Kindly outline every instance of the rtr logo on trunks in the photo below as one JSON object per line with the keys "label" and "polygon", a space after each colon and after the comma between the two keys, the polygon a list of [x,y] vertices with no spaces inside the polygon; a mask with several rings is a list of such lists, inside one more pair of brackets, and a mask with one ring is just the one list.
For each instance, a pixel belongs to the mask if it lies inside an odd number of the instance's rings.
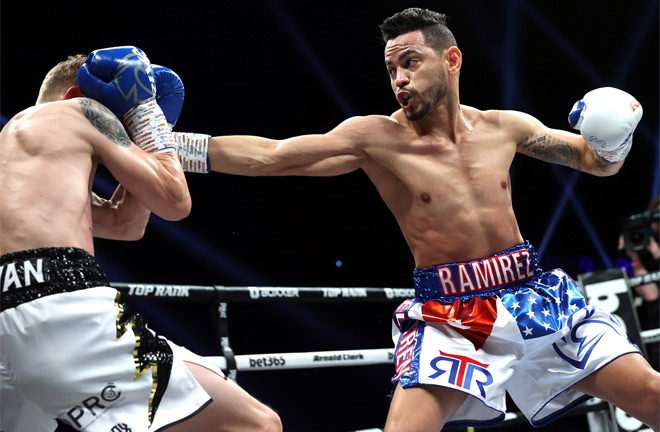
{"label": "rtr logo on trunks", "polygon": [[110,429],[110,432],[132,432],[132,430],[129,426],[124,423],[120,423],[115,425]]}
{"label": "rtr logo on trunks", "polygon": [[493,383],[493,378],[487,368],[490,365],[482,363],[463,355],[455,355],[439,351],[440,356],[432,359],[430,366],[437,372],[429,376],[432,380],[446,373],[445,378],[449,383],[462,388],[471,389],[474,385],[478,388],[481,395],[485,398],[485,388]]}

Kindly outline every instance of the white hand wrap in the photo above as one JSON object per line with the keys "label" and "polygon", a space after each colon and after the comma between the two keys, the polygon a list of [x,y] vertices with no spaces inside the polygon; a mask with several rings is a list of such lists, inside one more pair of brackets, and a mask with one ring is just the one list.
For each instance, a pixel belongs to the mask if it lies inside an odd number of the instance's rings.
{"label": "white hand wrap", "polygon": [[629,139],[617,148],[613,150],[603,150],[597,149],[596,152],[600,157],[611,163],[615,163],[621,161],[626,158],[631,148],[632,144],[632,134],[631,132]]}
{"label": "white hand wrap", "polygon": [[155,98],[150,98],[130,109],[123,117],[125,126],[132,140],[141,148],[145,151],[150,153],[167,152],[176,150],[173,136],[163,112]]}
{"label": "white hand wrap", "polygon": [[210,172],[210,163],[208,153],[208,142],[211,136],[206,134],[173,132],[173,136],[176,143],[176,150],[183,168],[184,172],[202,173],[206,173]]}

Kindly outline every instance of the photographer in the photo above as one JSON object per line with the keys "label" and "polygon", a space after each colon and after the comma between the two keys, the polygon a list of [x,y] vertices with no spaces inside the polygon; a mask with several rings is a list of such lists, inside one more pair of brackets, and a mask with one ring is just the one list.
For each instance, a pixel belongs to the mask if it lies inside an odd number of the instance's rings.
{"label": "photographer", "polygon": [[[638,277],[660,271],[660,248],[658,234],[660,227],[660,194],[651,200],[647,211],[640,214],[630,216],[624,220],[622,231],[619,241],[619,249],[624,250],[631,263],[632,271],[632,277]],[[643,331],[660,327],[660,288],[656,278],[655,282],[641,284],[634,287],[634,293],[642,299],[642,305],[638,308],[640,324]],[[649,361],[655,370],[660,370],[660,342],[655,342],[646,345]]]}

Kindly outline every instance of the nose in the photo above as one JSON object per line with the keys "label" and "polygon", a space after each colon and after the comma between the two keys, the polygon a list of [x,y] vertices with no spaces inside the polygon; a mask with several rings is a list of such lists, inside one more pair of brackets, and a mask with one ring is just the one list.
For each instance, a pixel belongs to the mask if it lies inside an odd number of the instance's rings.
{"label": "nose", "polygon": [[399,68],[397,70],[394,82],[395,84],[398,88],[402,88],[403,87],[409,83],[409,78],[408,76],[403,69]]}

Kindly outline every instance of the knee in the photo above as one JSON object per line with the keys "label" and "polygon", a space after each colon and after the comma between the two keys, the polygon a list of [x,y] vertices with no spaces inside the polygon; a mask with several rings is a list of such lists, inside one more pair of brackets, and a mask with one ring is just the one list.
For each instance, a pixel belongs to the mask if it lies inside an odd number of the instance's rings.
{"label": "knee", "polygon": [[261,415],[260,422],[261,426],[259,430],[261,432],[283,432],[283,427],[281,419],[279,415],[275,411],[266,406]]}

